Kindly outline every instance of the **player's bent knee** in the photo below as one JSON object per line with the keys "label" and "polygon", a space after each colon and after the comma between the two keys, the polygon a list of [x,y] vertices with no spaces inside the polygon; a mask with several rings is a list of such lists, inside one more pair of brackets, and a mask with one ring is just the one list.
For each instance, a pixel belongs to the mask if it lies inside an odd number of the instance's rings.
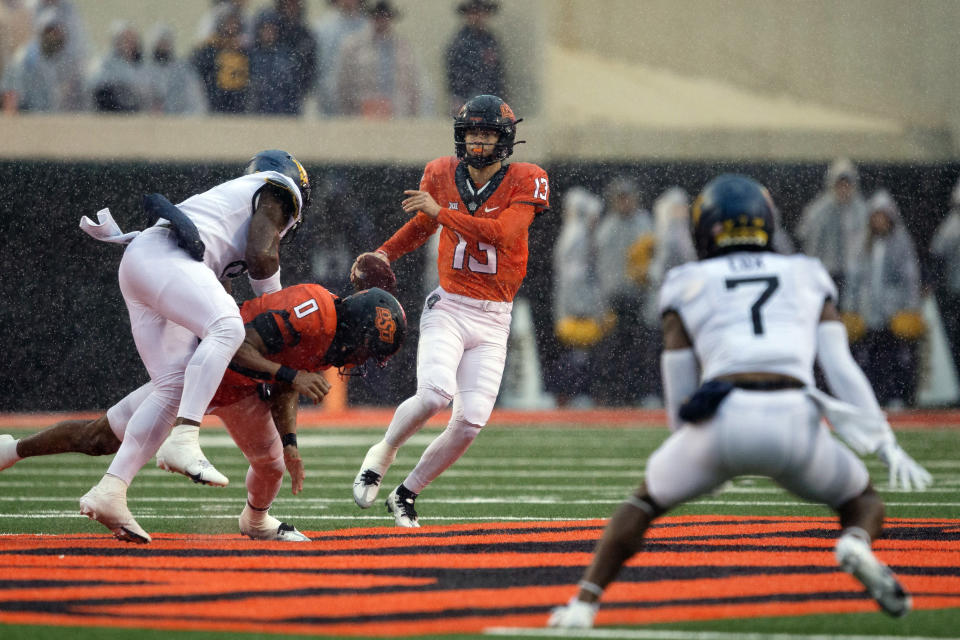
{"label": "player's bent knee", "polygon": [[120,441],[112,431],[105,415],[95,420],[88,422],[74,434],[74,443],[79,451],[92,456],[100,456],[116,453],[120,445]]}
{"label": "player's bent knee", "polygon": [[245,338],[245,329],[242,319],[238,316],[226,316],[218,319],[211,324],[207,329],[207,334],[204,338],[212,338],[220,341],[227,345],[235,348],[239,348]]}
{"label": "player's bent knee", "polygon": [[460,438],[468,444],[475,440],[482,428],[482,425],[471,424],[463,420],[456,420],[447,427],[452,431]]}
{"label": "player's bent knee", "polygon": [[451,399],[434,388],[428,387],[421,387],[417,389],[416,395],[424,409],[431,415],[435,414],[446,408],[449,404]]}

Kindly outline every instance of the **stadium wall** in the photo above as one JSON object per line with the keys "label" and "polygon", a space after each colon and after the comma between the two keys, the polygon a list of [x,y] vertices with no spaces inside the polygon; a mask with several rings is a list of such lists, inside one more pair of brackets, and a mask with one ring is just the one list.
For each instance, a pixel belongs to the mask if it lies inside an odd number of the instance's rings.
{"label": "stadium wall", "polygon": [[[198,162],[0,160],[0,236],[3,240],[0,286],[0,347],[6,362],[0,369],[0,412],[104,409],[146,379],[132,341],[116,277],[121,248],[96,242],[78,230],[78,219],[108,205],[123,228],[140,228],[139,200],[144,193],[162,192],[175,202],[236,175],[240,163],[220,161]],[[294,243],[284,248],[282,256],[285,283],[317,280],[335,292],[348,292],[347,274],[351,257],[380,243],[405,219],[397,204],[403,189],[419,182],[421,163],[306,163],[316,191],[316,203]],[[565,189],[578,184],[599,193],[606,180],[625,172],[641,180],[645,207],[665,188],[677,184],[694,193],[718,171],[742,171],[768,184],[782,211],[786,228],[792,229],[804,204],[820,189],[825,164],[817,162],[592,162],[555,160],[543,162],[552,179],[551,201],[558,207]],[[896,196],[921,253],[944,213],[960,164],[868,163],[860,165],[864,191],[883,185]],[[531,302],[539,354],[546,371],[553,358],[551,249],[559,231],[559,210],[540,216],[530,230],[531,256],[527,280],[519,293]],[[350,399],[352,405],[393,405],[413,391],[416,330],[408,343],[386,370],[373,372],[367,379],[351,382]],[[422,301],[422,257],[414,253],[396,264],[401,287],[400,298],[416,328]],[[250,296],[245,279],[237,281],[238,297]]]}

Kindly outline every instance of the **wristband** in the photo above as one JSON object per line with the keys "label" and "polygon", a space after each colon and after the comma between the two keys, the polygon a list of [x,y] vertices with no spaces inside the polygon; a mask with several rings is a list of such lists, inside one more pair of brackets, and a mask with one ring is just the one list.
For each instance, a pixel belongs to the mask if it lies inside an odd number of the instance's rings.
{"label": "wristband", "polygon": [[282,435],[281,442],[284,447],[289,446],[297,447],[297,437],[295,433],[287,433]]}
{"label": "wristband", "polygon": [[298,371],[292,368],[282,365],[274,375],[274,379],[280,381],[291,383],[293,383]]}
{"label": "wristband", "polygon": [[256,297],[269,293],[277,292],[281,289],[280,268],[274,274],[263,279],[255,279],[247,275],[252,289]]}

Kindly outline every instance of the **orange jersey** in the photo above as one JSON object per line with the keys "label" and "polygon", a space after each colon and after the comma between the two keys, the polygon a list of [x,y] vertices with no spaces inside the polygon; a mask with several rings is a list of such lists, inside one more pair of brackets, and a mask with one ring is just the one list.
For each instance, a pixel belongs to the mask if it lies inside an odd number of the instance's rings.
{"label": "orange jersey", "polygon": [[419,212],[380,247],[392,261],[419,247],[440,227],[438,269],[440,286],[448,292],[483,300],[512,301],[526,274],[528,255],[528,228],[536,214],[549,208],[549,186],[546,172],[537,165],[519,162],[507,165],[484,186],[476,190],[465,167],[454,156],[435,159],[426,166],[419,189],[428,192],[442,208],[436,221]]}
{"label": "orange jersey", "polygon": [[[333,340],[336,331],[337,321],[334,303],[335,296],[318,284],[300,284],[244,302],[241,308],[241,315],[245,324],[249,324],[262,314],[268,314],[273,321],[265,326],[276,327],[277,331],[269,336],[261,335],[268,347],[276,352],[266,354],[267,359],[294,369],[312,371],[330,368],[322,360]],[[227,406],[255,392],[258,381],[228,368],[210,406]]]}

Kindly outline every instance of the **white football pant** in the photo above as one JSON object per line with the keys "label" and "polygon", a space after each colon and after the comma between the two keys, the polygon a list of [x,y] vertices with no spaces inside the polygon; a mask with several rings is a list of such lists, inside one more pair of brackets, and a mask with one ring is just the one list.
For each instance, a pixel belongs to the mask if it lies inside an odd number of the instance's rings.
{"label": "white football pant", "polygon": [[683,423],[650,457],[646,470],[646,487],[656,504],[665,509],[693,499],[716,488],[731,478],[741,475],[757,475],[769,477],[795,495],[836,508],[864,491],[869,481],[867,469],[861,460],[830,433],[816,406],[802,390],[760,392],[735,389],[725,398],[713,419],[697,424]]}
{"label": "white football pant", "polygon": [[119,283],[128,309],[134,341],[153,384],[153,389],[130,418],[122,444],[108,470],[129,484],[138,471],[158,450],[178,415],[199,422],[218,387],[228,364],[244,339],[245,331],[237,304],[212,271],[201,262],[195,261],[177,246],[172,231],[162,227],[151,227],[134,239],[124,252],[119,271]]}
{"label": "white football pant", "polygon": [[421,317],[417,359],[417,395],[400,405],[385,435],[385,442],[397,448],[421,428],[428,418],[442,410],[453,399],[453,414],[447,428],[428,446],[418,464],[402,484],[417,494],[464,453],[491,415],[498,393],[505,363],[511,318],[511,303],[476,300],[448,293],[438,288],[428,298],[436,294],[441,298],[430,307],[425,308]]}

